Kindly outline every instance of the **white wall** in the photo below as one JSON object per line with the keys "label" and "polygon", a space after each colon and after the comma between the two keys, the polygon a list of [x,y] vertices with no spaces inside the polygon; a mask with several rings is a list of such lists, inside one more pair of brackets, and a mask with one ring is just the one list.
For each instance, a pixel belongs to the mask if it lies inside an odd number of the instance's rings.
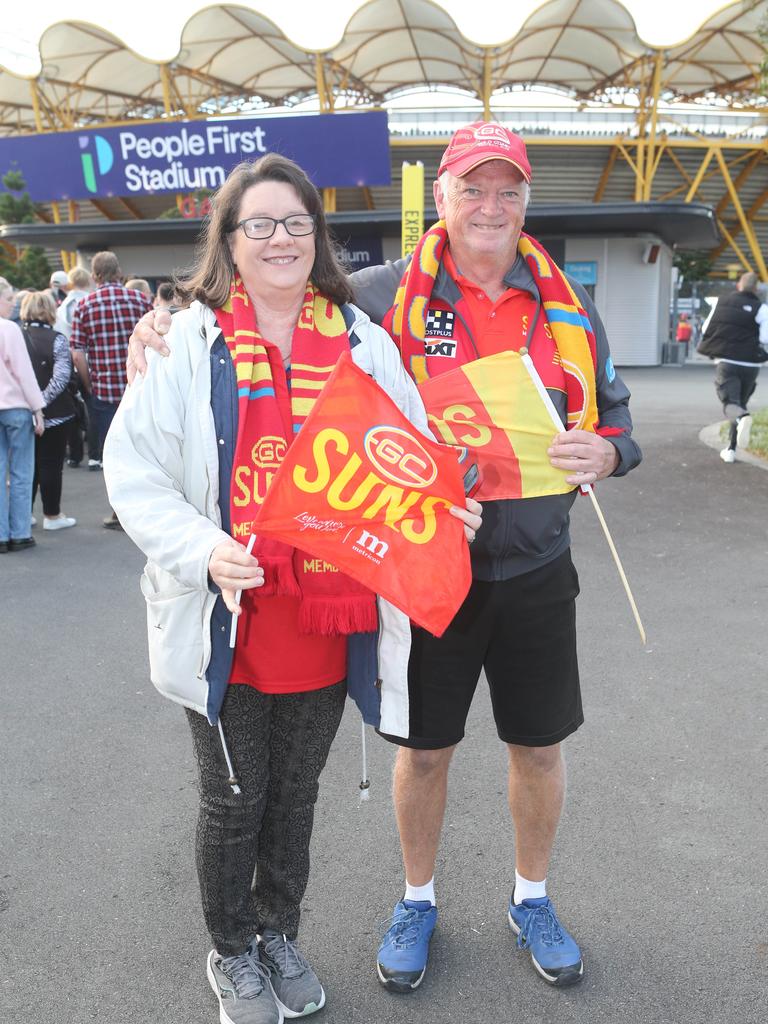
{"label": "white wall", "polygon": [[[671,251],[657,239],[649,236],[644,238],[568,239],[566,243],[566,260],[596,260],[598,264],[595,301],[607,332],[614,362],[617,366],[636,365],[657,365],[661,360],[661,345],[667,341],[670,293]],[[660,244],[660,250],[656,264],[643,263],[643,255],[649,243]]]}

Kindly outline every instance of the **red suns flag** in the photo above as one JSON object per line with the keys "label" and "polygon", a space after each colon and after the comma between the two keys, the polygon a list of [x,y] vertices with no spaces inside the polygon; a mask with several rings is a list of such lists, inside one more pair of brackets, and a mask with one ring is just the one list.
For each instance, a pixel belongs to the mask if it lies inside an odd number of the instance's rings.
{"label": "red suns flag", "polygon": [[462,470],[457,457],[463,450],[440,445],[424,437],[403,415],[382,389],[344,352],[276,474],[253,527],[258,534],[273,537],[327,561],[394,604],[420,626],[437,636],[442,635],[466,596],[471,580],[469,554],[461,521],[448,514],[452,505],[464,506]]}

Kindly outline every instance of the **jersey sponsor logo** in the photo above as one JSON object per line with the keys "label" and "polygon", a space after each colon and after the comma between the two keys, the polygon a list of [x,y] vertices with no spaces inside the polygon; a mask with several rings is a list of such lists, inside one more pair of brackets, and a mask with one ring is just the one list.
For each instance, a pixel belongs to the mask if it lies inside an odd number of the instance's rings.
{"label": "jersey sponsor logo", "polygon": [[452,340],[447,340],[430,343],[425,343],[425,354],[428,356],[439,356],[453,358],[456,354],[457,343]]}
{"label": "jersey sponsor logo", "polygon": [[436,309],[434,310],[428,310],[426,323],[425,334],[425,338],[453,338],[454,330],[455,313],[450,310],[444,310]]}

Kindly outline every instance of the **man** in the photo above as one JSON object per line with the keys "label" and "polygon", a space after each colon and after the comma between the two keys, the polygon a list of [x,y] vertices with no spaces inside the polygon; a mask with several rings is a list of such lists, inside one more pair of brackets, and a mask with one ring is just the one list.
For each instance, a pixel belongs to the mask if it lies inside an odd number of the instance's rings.
{"label": "man", "polygon": [[57,312],[57,318],[54,326],[56,331],[69,339],[71,334],[72,321],[75,309],[80,300],[88,296],[92,290],[92,281],[90,273],[84,267],[75,267],[66,275],[67,279],[68,290],[65,297],[59,306]]}
{"label": "man", "polygon": [[758,277],[751,271],[741,276],[734,291],[719,299],[698,348],[700,353],[709,357],[717,364],[715,379],[716,393],[722,404],[725,416],[730,422],[728,446],[719,452],[721,459],[729,465],[736,461],[737,447],[748,448],[751,429],[751,417],[747,410],[748,401],[755,391],[760,365],[768,359],[768,353],[759,343],[768,323],[768,309],[757,295]]}
{"label": "man", "polygon": [[[67,463],[72,469],[79,466],[84,456],[83,433],[87,431],[89,455],[88,466],[90,471],[101,470],[101,455],[100,446],[93,426],[90,422],[87,412],[86,398],[79,375],[76,370],[70,389],[75,400],[77,414],[70,424],[68,430],[68,454]],[[88,296],[93,287],[90,273],[85,268],[77,266],[70,270],[67,275],[69,289],[65,298],[58,307],[54,330],[70,339],[74,311],[80,300]]]}
{"label": "man", "polygon": [[69,281],[67,273],[63,271],[56,271],[52,273],[49,282],[49,288],[56,303],[57,307],[63,302],[67,295],[69,288]]}
{"label": "man", "polygon": [[[100,450],[127,383],[125,364],[129,338],[136,323],[151,307],[151,302],[142,294],[126,289],[121,283],[121,270],[115,253],[104,251],[93,256],[91,273],[97,288],[76,306],[73,313],[70,340],[73,350],[73,360],[88,400],[88,408],[97,434]],[[113,512],[102,521],[105,528],[118,529],[122,528]]]}
{"label": "man", "polygon": [[[377,973],[382,985],[395,992],[410,992],[423,980],[437,914],[433,878],[446,801],[448,771],[482,669],[489,681],[498,734],[508,748],[510,809],[515,828],[515,882],[508,908],[509,922],[542,978],[561,987],[582,980],[583,965],[578,945],[559,922],[546,892],[547,869],[564,798],[565,772],[560,743],[583,722],[576,655],[574,603],[579,584],[570,559],[568,521],[575,492],[520,500],[486,500],[483,522],[471,549],[473,581],[468,598],[440,640],[412,625],[408,677],[408,736],[385,736],[399,746],[394,779],[394,800],[405,868],[405,891],[378,952]],[[573,486],[628,472],[642,457],[630,436],[629,393],[613,369],[602,323],[583,287],[569,282],[590,323],[574,305],[560,272],[542,255],[524,258],[517,249],[535,247],[521,238],[531,173],[523,140],[499,125],[479,122],[457,131],[444,154],[433,191],[443,226],[426,233],[414,258],[353,273],[357,304],[392,331],[405,364],[417,382],[502,351],[528,349],[563,422],[577,422],[569,395],[589,392],[604,438],[587,426],[557,434],[549,450],[550,464],[566,471]],[[573,366],[585,383],[575,388],[576,372],[565,372],[558,339],[563,322],[573,325],[585,366]],[[143,341],[162,351],[167,349],[145,322],[137,331],[130,358],[143,371]],[[560,282],[553,299],[551,279]],[[410,330],[420,317],[421,331]]]}
{"label": "man", "polygon": [[693,329],[688,317],[688,314],[683,312],[679,315],[675,338],[678,343],[688,344],[692,337]]}

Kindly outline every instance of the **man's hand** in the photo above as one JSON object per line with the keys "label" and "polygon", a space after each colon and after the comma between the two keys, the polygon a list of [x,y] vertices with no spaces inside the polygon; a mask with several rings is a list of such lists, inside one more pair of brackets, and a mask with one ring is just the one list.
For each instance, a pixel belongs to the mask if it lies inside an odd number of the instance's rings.
{"label": "man's hand", "polygon": [[169,332],[171,324],[171,314],[167,309],[163,308],[149,311],[138,321],[130,338],[126,366],[128,384],[132,383],[137,373],[143,376],[146,372],[147,366],[144,349],[148,347],[154,349],[164,356],[168,356],[171,352],[162,337]]}
{"label": "man's hand", "polygon": [[44,421],[44,416],[42,410],[38,410],[33,413],[34,425],[34,433],[38,436],[42,436],[45,430]]}
{"label": "man's hand", "polygon": [[460,519],[464,524],[464,531],[468,543],[472,543],[482,523],[482,505],[473,498],[466,497],[466,507],[452,506],[449,511],[456,518]]}
{"label": "man's hand", "polygon": [[551,464],[555,467],[569,472],[565,482],[574,485],[582,485],[591,484],[612,474],[619,464],[619,455],[616,447],[600,435],[584,430],[575,429],[557,434],[548,450]]}
{"label": "man's hand", "polygon": [[237,616],[242,610],[234,598],[237,589],[250,589],[264,585],[264,571],[255,557],[247,552],[243,546],[232,539],[229,539],[216,546],[210,557],[208,571],[211,578],[221,589],[223,600],[228,610]]}

